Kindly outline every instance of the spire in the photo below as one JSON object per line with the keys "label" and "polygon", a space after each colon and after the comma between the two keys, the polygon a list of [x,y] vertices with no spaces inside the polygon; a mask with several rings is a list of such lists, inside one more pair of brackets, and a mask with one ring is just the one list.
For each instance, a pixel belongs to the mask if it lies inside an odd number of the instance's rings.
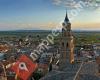
{"label": "spire", "polygon": [[69,21],[67,13],[67,10],[66,12],[66,16],[64,21],[66,22],[70,22]]}

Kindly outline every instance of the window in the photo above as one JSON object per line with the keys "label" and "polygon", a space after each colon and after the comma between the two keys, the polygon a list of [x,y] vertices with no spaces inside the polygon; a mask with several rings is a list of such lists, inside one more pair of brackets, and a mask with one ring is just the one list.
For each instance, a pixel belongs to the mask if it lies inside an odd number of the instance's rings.
{"label": "window", "polygon": [[64,47],[64,42],[62,42],[62,47]]}

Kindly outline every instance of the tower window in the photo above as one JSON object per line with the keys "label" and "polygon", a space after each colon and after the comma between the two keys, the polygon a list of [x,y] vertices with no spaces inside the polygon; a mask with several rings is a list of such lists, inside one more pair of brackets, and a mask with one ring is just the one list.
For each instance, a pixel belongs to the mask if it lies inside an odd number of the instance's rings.
{"label": "tower window", "polygon": [[62,42],[62,46],[64,47],[64,42]]}
{"label": "tower window", "polygon": [[68,47],[69,46],[67,41],[66,47]]}

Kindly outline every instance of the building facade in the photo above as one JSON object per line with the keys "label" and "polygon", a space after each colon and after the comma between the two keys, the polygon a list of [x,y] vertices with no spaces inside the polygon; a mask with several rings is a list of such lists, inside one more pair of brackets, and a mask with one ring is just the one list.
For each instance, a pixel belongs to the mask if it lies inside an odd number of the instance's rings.
{"label": "building facade", "polygon": [[68,18],[67,14],[66,12],[66,16],[64,22],[62,24],[63,28],[62,26],[62,33],[61,41],[60,44],[61,42],[60,46],[61,44],[60,48],[61,58],[61,63],[66,63],[67,60],[68,62],[73,63],[74,61],[74,39],[71,28],[71,24]]}

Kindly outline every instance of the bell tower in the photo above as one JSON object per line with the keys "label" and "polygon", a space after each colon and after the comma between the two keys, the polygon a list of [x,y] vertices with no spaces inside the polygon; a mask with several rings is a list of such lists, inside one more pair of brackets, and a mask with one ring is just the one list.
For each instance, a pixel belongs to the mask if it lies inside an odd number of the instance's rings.
{"label": "bell tower", "polygon": [[62,26],[62,30],[61,40],[60,44],[61,42],[60,47],[61,59],[61,63],[66,63],[66,61],[70,63],[73,63],[74,61],[74,38],[72,34],[71,25],[71,24],[68,18],[67,13],[66,11],[66,14],[64,22],[62,24],[63,28]]}

